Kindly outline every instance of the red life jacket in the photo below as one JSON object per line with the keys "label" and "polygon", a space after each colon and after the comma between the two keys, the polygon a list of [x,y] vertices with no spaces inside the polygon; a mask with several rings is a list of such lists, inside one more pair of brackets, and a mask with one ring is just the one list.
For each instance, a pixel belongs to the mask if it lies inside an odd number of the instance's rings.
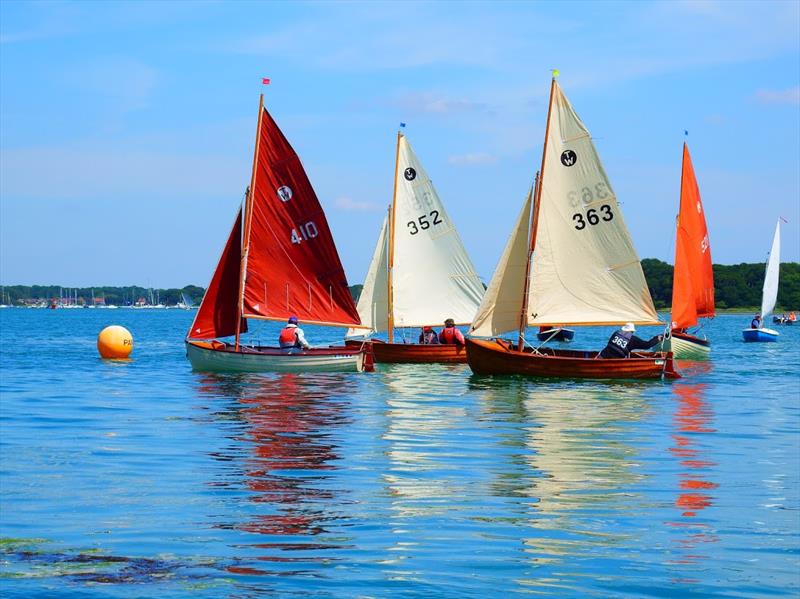
{"label": "red life jacket", "polygon": [[463,336],[459,335],[460,331],[459,331],[454,327],[445,327],[439,334],[440,343],[445,344],[464,344]]}
{"label": "red life jacket", "polygon": [[297,346],[297,327],[288,327],[288,326],[281,330],[279,337],[279,343],[280,347],[284,348],[289,347],[293,347]]}

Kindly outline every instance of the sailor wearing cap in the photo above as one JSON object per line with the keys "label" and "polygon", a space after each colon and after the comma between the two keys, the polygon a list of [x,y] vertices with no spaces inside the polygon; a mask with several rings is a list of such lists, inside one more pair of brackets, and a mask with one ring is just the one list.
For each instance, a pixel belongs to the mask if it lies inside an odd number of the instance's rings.
{"label": "sailor wearing cap", "polygon": [[627,358],[632,350],[641,349],[647,349],[651,348],[661,341],[663,337],[662,335],[657,335],[646,341],[634,335],[636,329],[634,323],[627,323],[618,330],[613,333],[608,342],[606,347],[600,352],[600,357],[605,358]]}

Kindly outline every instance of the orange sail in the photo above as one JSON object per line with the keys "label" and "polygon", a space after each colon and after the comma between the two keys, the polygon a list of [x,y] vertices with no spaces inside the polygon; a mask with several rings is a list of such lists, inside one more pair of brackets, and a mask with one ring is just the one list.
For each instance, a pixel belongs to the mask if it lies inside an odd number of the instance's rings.
{"label": "orange sail", "polygon": [[683,152],[680,207],[677,223],[676,248],[672,302],[672,328],[685,328],[697,325],[699,317],[709,317],[715,315],[714,284],[710,246],[704,212],[687,145],[684,142]]}
{"label": "orange sail", "polygon": [[[234,335],[236,331],[239,297],[239,282],[241,258],[242,214],[240,209],[237,217],[204,298],[187,335],[188,339],[211,339]],[[246,320],[241,325],[240,332],[247,332]]]}
{"label": "orange sail", "polygon": [[255,161],[244,234],[242,316],[284,321],[291,315],[297,315],[302,322],[344,326],[361,325],[326,217],[297,155],[265,108],[260,111]]}

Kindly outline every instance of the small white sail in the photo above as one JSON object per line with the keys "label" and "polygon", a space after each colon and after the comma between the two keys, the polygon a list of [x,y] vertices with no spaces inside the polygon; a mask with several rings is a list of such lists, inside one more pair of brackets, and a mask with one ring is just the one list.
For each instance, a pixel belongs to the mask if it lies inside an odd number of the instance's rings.
{"label": "small white sail", "polygon": [[[385,216],[381,229],[357,305],[357,309],[362,325],[369,327],[372,331],[387,330],[388,326],[388,291],[387,282],[388,262],[387,223],[388,217]],[[365,334],[365,330],[352,328],[347,331],[346,337],[360,337]]]}
{"label": "small white sail", "polygon": [[558,85],[554,82],[554,93],[542,175],[536,239],[531,270],[528,311],[528,324],[532,326],[570,324],[577,325],[634,323],[641,324],[658,324],[658,319],[641,266],[611,186],[588,131],[575,112]]}
{"label": "small white sail", "polygon": [[761,315],[762,322],[767,322],[767,317],[773,310],[776,304],[778,290],[780,259],[780,219],[776,225],[776,227],[771,250],[767,264],[764,283],[763,285]]}
{"label": "small white sail", "polygon": [[458,325],[471,323],[483,295],[484,288],[464,248],[460,238],[429,178],[405,137],[399,138],[393,242],[394,248],[392,276],[394,324],[398,327],[405,327],[442,324],[446,318],[452,318]]}
{"label": "small white sail", "polygon": [[523,304],[529,246],[529,237],[532,202],[532,189],[528,195],[509,239],[492,277],[470,330],[471,335],[481,337],[497,336],[502,333],[518,329]]}

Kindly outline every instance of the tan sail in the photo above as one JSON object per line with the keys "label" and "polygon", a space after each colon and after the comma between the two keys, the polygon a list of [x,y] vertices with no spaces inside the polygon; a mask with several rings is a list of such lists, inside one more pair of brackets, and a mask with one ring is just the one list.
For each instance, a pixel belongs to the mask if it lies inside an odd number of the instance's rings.
{"label": "tan sail", "polygon": [[392,297],[393,322],[396,327],[414,327],[426,325],[441,325],[446,318],[453,318],[456,324],[467,324],[471,322],[481,301],[484,289],[454,225],[446,211],[431,181],[406,138],[400,134],[398,142],[396,193],[393,228],[390,238],[393,242]]}
{"label": "tan sail", "polygon": [[532,202],[532,192],[529,192],[518,218],[515,226],[493,275],[470,329],[470,335],[481,337],[495,336],[518,328],[522,309],[529,247],[529,236]]}
{"label": "tan sail", "polygon": [[529,326],[552,325],[609,325],[630,322],[641,324],[658,324],[658,319],[640,263],[613,191],[588,131],[555,81],[553,100],[540,185],[538,224],[530,278],[528,320]]}
{"label": "tan sail", "polygon": [[[387,279],[388,265],[387,218],[384,219],[379,236],[357,305],[357,310],[361,319],[361,323],[372,331],[387,330],[388,322],[388,300]],[[347,331],[346,337],[364,336],[368,331],[352,328]]]}

